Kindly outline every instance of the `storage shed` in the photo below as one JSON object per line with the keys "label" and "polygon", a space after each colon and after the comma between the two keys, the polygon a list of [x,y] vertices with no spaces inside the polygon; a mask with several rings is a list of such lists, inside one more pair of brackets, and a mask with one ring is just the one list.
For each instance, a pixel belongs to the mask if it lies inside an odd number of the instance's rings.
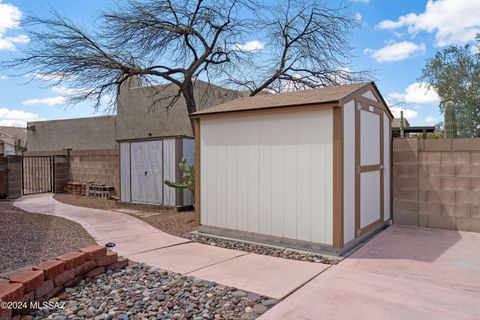
{"label": "storage shed", "polygon": [[167,206],[191,206],[193,203],[193,197],[189,190],[177,190],[163,184],[165,180],[176,181],[180,181],[183,174],[178,166],[180,160],[184,157],[190,165],[194,160],[194,140],[189,137],[180,136],[178,137],[169,137],[148,139],[128,140],[120,141],[120,183],[121,187],[120,198],[121,202],[126,202]]}
{"label": "storage shed", "polygon": [[353,84],[281,94],[271,94],[238,99],[205,109],[192,115],[196,122],[196,212],[200,225],[200,231],[273,243],[279,243],[293,247],[328,250],[341,253],[389,222],[391,215],[391,122],[393,116],[373,81]]}

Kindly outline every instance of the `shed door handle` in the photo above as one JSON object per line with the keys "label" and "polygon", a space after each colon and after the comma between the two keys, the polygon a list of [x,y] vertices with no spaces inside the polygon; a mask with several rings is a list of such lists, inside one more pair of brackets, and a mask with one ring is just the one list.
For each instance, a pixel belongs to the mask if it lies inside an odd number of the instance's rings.
{"label": "shed door handle", "polygon": [[144,173],[145,177],[148,173],[146,170]]}

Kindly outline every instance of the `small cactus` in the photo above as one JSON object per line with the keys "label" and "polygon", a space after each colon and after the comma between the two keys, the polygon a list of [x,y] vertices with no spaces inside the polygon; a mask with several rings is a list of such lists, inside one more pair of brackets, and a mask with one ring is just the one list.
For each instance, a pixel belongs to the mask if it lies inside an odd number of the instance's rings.
{"label": "small cactus", "polygon": [[455,106],[454,102],[450,101],[449,101],[445,103],[444,115],[445,137],[447,139],[452,139],[457,137],[457,130],[456,115]]}
{"label": "small cactus", "polygon": [[182,182],[172,182],[168,180],[165,180],[164,183],[168,186],[177,189],[187,189],[191,191],[193,196],[195,196],[195,172],[194,165],[190,164],[187,168],[186,161],[188,161],[184,158],[182,158],[179,164],[179,168],[185,173],[187,173],[182,176]]}
{"label": "small cactus", "polygon": [[405,137],[404,131],[405,125],[405,120],[403,115],[403,111],[404,110],[400,111],[400,135],[402,138]]}

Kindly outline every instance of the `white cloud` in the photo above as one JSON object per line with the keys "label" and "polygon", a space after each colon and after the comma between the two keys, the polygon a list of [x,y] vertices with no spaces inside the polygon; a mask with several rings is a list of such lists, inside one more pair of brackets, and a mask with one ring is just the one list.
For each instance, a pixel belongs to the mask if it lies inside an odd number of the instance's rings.
{"label": "white cloud", "polygon": [[10,4],[0,2],[0,34],[4,34],[7,30],[12,29],[18,28],[20,25],[20,21],[22,14],[20,10],[16,7]]}
{"label": "white cloud", "polygon": [[4,75],[0,75],[0,80],[4,80],[8,79],[8,76]]}
{"label": "white cloud", "polygon": [[412,119],[418,116],[418,113],[415,111],[410,109],[406,109],[399,107],[390,107],[390,109],[395,118],[400,118],[400,114],[402,110],[403,112],[403,117],[410,121]]}
{"label": "white cloud", "polygon": [[424,54],[426,49],[424,43],[416,44],[412,42],[406,41],[401,41],[403,42],[392,43],[382,48],[376,50],[368,48],[364,49],[364,54],[370,54],[378,63],[397,61],[404,60],[416,56]]}
{"label": "white cloud", "polygon": [[18,35],[20,36],[10,37],[0,38],[0,50],[16,51],[16,44],[25,44],[29,42],[31,40],[25,35]]}
{"label": "white cloud", "polygon": [[358,12],[354,14],[353,17],[356,22],[362,22],[363,20],[363,16],[359,13]]}
{"label": "white cloud", "polygon": [[410,104],[434,104],[438,105],[440,102],[440,98],[437,93],[433,88],[428,88],[425,83],[420,83],[416,82],[407,86],[403,93],[391,93],[387,96],[397,102],[402,102]]}
{"label": "white cloud", "polygon": [[428,116],[425,118],[425,122],[432,124],[438,122],[438,119],[436,117],[432,116]]}
{"label": "white cloud", "polygon": [[34,121],[45,120],[44,118],[37,114],[14,109],[0,108],[0,126],[16,126],[25,127],[27,122]]}
{"label": "white cloud", "polygon": [[[70,76],[70,74],[66,73],[62,73],[60,72],[45,74],[38,71],[37,71],[33,73],[33,77],[37,80],[46,81],[56,81],[65,80],[69,78]],[[31,73],[25,76],[29,77],[31,76]]]}
{"label": "white cloud", "polygon": [[51,91],[65,95],[85,94],[93,90],[91,89],[85,89],[73,88],[69,88],[64,86],[58,85],[51,87]]}
{"label": "white cloud", "polygon": [[422,31],[435,34],[436,46],[444,46],[452,44],[462,44],[467,43],[475,39],[476,34],[480,32],[480,21],[477,16],[480,11],[480,0],[436,0],[438,1],[429,0],[423,13],[418,14],[412,13],[399,17],[397,21],[387,20],[381,21],[376,28],[391,30],[406,27],[409,33],[414,35]]}
{"label": "white cloud", "polygon": [[46,105],[50,106],[57,105],[65,104],[67,101],[66,97],[62,96],[58,96],[54,97],[29,99],[22,101],[22,104],[31,106],[34,105]]}
{"label": "white cloud", "polygon": [[16,7],[10,4],[4,3],[0,0],[0,50],[7,50],[12,51],[16,50],[16,44],[24,44],[29,42],[30,40],[26,35],[8,36],[4,34],[13,29],[16,29],[20,27],[20,21],[22,17],[21,11]]}
{"label": "white cloud", "polygon": [[264,48],[264,43],[261,42],[257,40],[252,40],[254,41],[249,41],[244,44],[237,44],[233,45],[232,50],[245,51],[256,51],[260,50]]}
{"label": "white cloud", "polygon": [[16,35],[18,36],[10,37],[5,37],[5,40],[9,41],[13,43],[25,44],[30,42],[30,38],[28,36],[24,35]]}
{"label": "white cloud", "polygon": [[349,0],[352,2],[356,2],[366,4],[370,3],[369,2],[369,0]]}

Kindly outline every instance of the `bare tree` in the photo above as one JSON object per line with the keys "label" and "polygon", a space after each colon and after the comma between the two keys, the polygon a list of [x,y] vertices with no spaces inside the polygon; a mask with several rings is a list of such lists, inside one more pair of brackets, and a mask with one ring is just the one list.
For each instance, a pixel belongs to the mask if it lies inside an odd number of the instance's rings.
{"label": "bare tree", "polygon": [[[263,6],[253,0],[132,0],[125,3],[120,2],[113,8],[101,14],[94,32],[88,32],[60,14],[53,11],[49,17],[29,17],[23,22],[32,41],[19,57],[0,64],[0,68],[20,68],[28,73],[35,72],[54,80],[53,86],[61,84],[74,89],[70,101],[94,100],[98,109],[104,97],[113,97],[110,102],[114,105],[122,83],[131,77],[141,77],[147,80],[173,84],[178,87],[177,95],[169,96],[169,108],[182,96],[185,100],[189,114],[198,110],[194,96],[194,81],[200,79],[250,90],[252,96],[264,90],[281,91],[333,85],[358,80],[363,74],[350,71],[348,65],[351,50],[348,45],[348,36],[357,22],[344,6],[332,9],[316,0],[308,2],[281,1],[271,7]],[[261,40],[260,44],[265,43],[264,48],[250,48],[244,44],[254,36]]]}
{"label": "bare tree", "polygon": [[239,77],[238,73],[232,75],[228,78],[231,83],[247,87],[253,96],[264,90],[277,92],[336,85],[361,80],[370,75],[366,71],[355,72],[348,68],[352,50],[347,41],[352,28],[358,25],[359,21],[355,20],[348,12],[348,8],[342,5],[332,9],[317,1],[287,1],[278,3],[260,12],[257,25],[259,30],[263,30],[266,35],[266,49],[254,54],[249,64],[253,69]]}

